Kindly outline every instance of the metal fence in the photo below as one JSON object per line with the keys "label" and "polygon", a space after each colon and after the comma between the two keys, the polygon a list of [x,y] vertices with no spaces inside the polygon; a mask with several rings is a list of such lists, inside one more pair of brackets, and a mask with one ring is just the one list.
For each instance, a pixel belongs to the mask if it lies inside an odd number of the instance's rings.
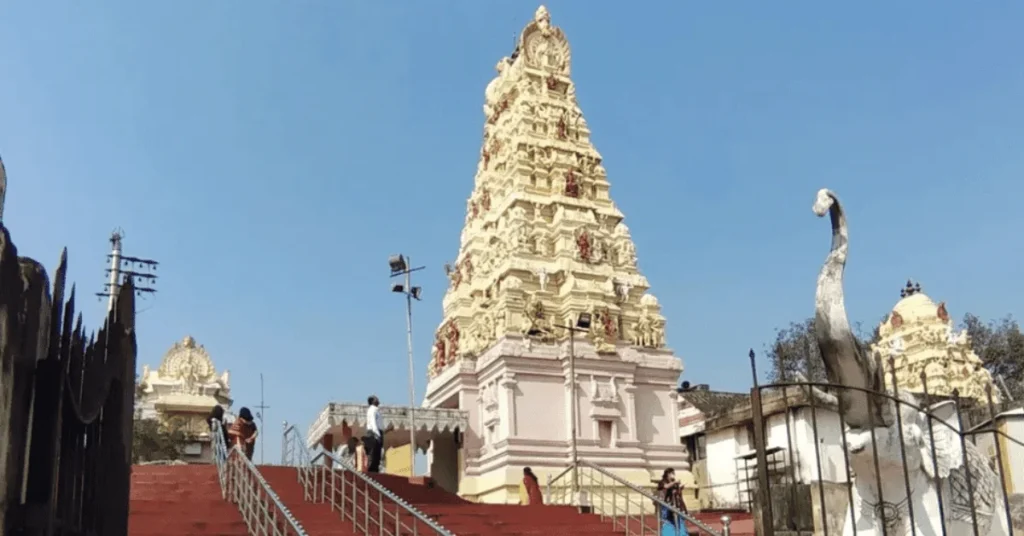
{"label": "metal fence", "polygon": [[666,515],[678,520],[684,520],[698,529],[699,533],[711,536],[729,536],[731,518],[725,514],[721,519],[723,530],[719,532],[689,514],[607,470],[585,460],[578,460],[577,465],[571,465],[560,473],[548,479],[545,492],[547,504],[583,506],[611,523],[615,531],[622,531],[627,536],[662,535],[661,520]]}
{"label": "metal fence", "polygon": [[127,534],[134,404],[135,340],[135,288],[130,279],[123,284],[113,307],[99,333],[87,334],[80,314],[76,315],[74,288],[65,302],[67,259],[65,250],[51,282],[44,268],[34,260],[19,256],[7,230],[0,224],[0,429],[0,533],[6,534]]}
{"label": "metal fence", "polygon": [[238,446],[228,449],[221,431],[223,424],[215,419],[212,422],[213,453],[223,496],[238,506],[250,534],[262,536],[306,536],[306,532],[270,487],[253,463]]}
{"label": "metal fence", "polygon": [[[955,390],[947,400],[929,394],[926,378],[922,372],[923,392],[914,396],[804,380],[758,385],[754,368],[755,385],[750,391],[757,479],[753,490],[756,533],[771,536],[777,531],[790,533],[806,531],[824,535],[865,533],[889,535],[918,534],[968,535],[1013,534],[1015,520],[1011,518],[1011,497],[1007,490],[1001,442],[1022,444],[990,424],[968,429],[967,419],[994,423],[998,411],[989,385],[984,415],[970,409]],[[846,423],[847,409],[837,395],[845,389],[861,393],[869,405],[887,418],[883,426],[862,430],[849,430]],[[810,429],[810,441],[796,441],[790,404],[797,399],[805,401],[809,416],[802,424]],[[771,474],[767,452],[780,446],[788,452],[782,474]],[[779,413],[780,401],[785,417],[785,437],[777,429],[771,435],[766,422],[773,412]],[[994,459],[988,458],[975,444],[985,433],[996,437]],[[887,370],[879,359],[877,365],[896,386],[895,363],[890,357]],[[799,522],[798,510],[813,508],[813,526]],[[796,498],[798,489],[809,484],[812,493],[802,505]],[[822,427],[825,421],[838,419],[838,427]],[[825,479],[827,467],[840,468]],[[925,408],[919,400],[937,402]],[[808,484],[805,474],[814,476]]]}
{"label": "metal fence", "polygon": [[327,451],[311,454],[297,429],[285,423],[282,441],[282,465],[297,467],[298,479],[304,490],[304,497],[307,502],[329,505],[331,510],[338,513],[339,520],[350,523],[354,531],[365,536],[433,535],[454,536],[450,532],[432,519],[385,488],[371,478],[356,470],[348,462]]}

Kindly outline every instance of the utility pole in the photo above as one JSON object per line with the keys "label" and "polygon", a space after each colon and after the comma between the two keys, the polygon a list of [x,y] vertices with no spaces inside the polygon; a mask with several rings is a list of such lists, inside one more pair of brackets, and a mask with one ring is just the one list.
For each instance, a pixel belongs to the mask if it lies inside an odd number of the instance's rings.
{"label": "utility pole", "polygon": [[389,257],[389,265],[392,278],[404,275],[405,284],[397,283],[392,285],[392,292],[405,294],[406,302],[407,352],[409,371],[409,391],[410,453],[410,477],[415,476],[416,431],[415,410],[415,374],[413,354],[412,329],[412,303],[413,299],[420,301],[421,288],[412,286],[411,277],[412,272],[421,270],[426,267],[411,267],[411,261],[407,256],[399,255]]}
{"label": "utility pole", "polygon": [[[135,291],[137,296],[145,294],[153,294],[157,291],[153,286],[158,278],[154,273],[159,263],[153,260],[123,255],[123,246],[124,232],[120,229],[113,231],[110,238],[111,252],[108,256],[109,264],[107,271],[108,279],[103,292],[95,293],[99,298],[108,297],[107,315],[112,311],[118,294],[125,279],[129,278],[136,283]],[[139,282],[148,286],[139,286]]]}
{"label": "utility pole", "polygon": [[259,434],[260,444],[260,465],[263,465],[264,461],[265,441],[265,432],[263,429],[265,409],[270,409],[270,406],[265,405],[264,396],[264,383],[263,374],[260,372],[260,405],[255,406],[258,410],[257,415],[256,415],[260,423],[259,427],[262,432]]}
{"label": "utility pole", "polygon": [[[592,318],[591,313],[579,313],[575,326],[570,322],[563,326],[556,324],[552,325],[553,328],[564,329],[568,335],[569,341],[569,371],[570,393],[570,450],[572,474],[572,490],[573,500],[578,507],[583,507],[579,475],[578,436],[577,424],[579,419],[578,398],[578,387],[576,379],[576,358],[574,340],[576,332],[587,334],[591,328]],[[527,336],[534,336],[553,333],[552,331],[535,327],[530,327]]]}

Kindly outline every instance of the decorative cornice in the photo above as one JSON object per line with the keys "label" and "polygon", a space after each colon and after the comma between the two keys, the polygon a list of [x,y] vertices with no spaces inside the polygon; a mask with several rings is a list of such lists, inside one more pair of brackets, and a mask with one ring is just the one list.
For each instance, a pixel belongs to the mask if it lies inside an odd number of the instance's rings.
{"label": "decorative cornice", "polygon": [[[329,403],[310,427],[307,433],[307,445],[311,448],[320,443],[321,439],[331,428],[344,425],[361,428],[365,428],[368,405],[363,404],[343,403]],[[468,431],[468,411],[437,408],[415,408],[415,421],[417,431],[427,431],[436,433],[458,429]],[[411,424],[408,406],[379,406],[379,412],[386,428],[409,429]]]}

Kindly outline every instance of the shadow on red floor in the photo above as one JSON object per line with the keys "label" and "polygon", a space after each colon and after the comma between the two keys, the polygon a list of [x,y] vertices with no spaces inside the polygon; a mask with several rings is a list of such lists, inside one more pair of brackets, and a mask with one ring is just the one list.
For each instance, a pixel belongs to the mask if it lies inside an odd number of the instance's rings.
{"label": "shadow on red floor", "polygon": [[[440,488],[412,482],[406,477],[381,474],[372,477],[385,488],[449,531],[459,536],[524,535],[552,536],[576,534],[598,536],[623,535],[622,521],[617,529],[608,518],[578,513],[575,508],[567,506],[528,506],[481,504],[469,502]],[[282,500],[312,536],[324,534],[349,534],[353,532],[327,532],[333,526],[363,534],[363,526],[376,535],[382,523],[387,533],[411,534],[413,524],[418,534],[431,534],[430,528],[388,499],[379,500],[379,493],[372,488],[365,494],[366,484],[349,472],[334,472],[331,478],[320,483],[326,494],[334,497],[334,506],[325,503],[313,504],[305,502],[295,468],[263,466],[259,469]],[[754,534],[748,514],[730,514],[736,521],[732,526],[734,535]],[[716,529],[721,529],[720,513],[698,513],[698,519]],[[648,516],[645,523],[655,535],[657,524],[653,516]],[[633,518],[631,528],[640,529],[639,520]],[[699,534],[694,527],[689,534]],[[342,519],[342,509],[347,515]]]}

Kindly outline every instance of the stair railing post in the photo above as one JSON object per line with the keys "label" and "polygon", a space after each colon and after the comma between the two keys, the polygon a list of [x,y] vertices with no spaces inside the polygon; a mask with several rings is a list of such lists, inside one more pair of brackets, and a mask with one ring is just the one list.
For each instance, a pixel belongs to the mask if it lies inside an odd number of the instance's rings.
{"label": "stair railing post", "polygon": [[721,519],[723,527],[722,536],[730,536],[730,532],[731,532],[730,528],[731,518],[727,515],[722,515]]}
{"label": "stair railing post", "polygon": [[281,461],[281,465],[283,466],[287,465],[287,444],[288,440],[287,436],[288,424],[287,420],[283,421],[282,436]]}

